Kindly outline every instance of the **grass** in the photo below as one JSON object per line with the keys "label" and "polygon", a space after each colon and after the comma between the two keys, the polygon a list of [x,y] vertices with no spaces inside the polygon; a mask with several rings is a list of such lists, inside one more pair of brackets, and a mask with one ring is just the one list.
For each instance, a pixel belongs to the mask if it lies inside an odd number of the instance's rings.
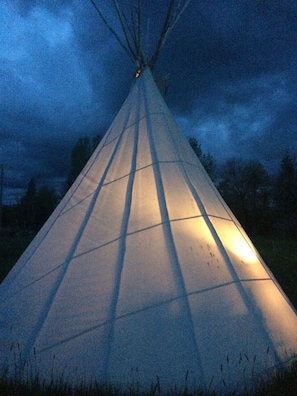
{"label": "grass", "polygon": [[287,295],[295,307],[297,308],[297,241],[296,237],[289,239],[275,237],[257,236],[252,238],[253,242],[264,260]]}
{"label": "grass", "polygon": [[[0,380],[0,394],[7,396],[117,396],[121,395],[126,396],[221,396],[217,393],[213,392],[203,392],[199,390],[193,391],[188,391],[187,388],[163,392],[162,388],[158,382],[152,385],[149,391],[143,391],[137,386],[133,387],[129,387],[124,391],[111,385],[106,384],[102,385],[95,383],[87,386],[84,382],[76,386],[72,386],[62,381],[47,383],[41,382],[37,376],[31,380],[23,381],[13,381],[9,380],[3,376]],[[287,371],[280,371],[268,382],[263,382],[257,391],[252,394],[248,393],[241,394],[235,393],[224,394],[224,396],[296,396],[297,392],[297,363],[295,361]]]}
{"label": "grass", "polygon": [[[25,381],[10,380],[3,374],[0,378],[0,395],[11,396],[115,396],[122,394],[130,396],[220,396],[214,392],[206,393],[198,390],[194,392],[188,392],[186,389],[163,393],[158,383],[152,386],[149,392],[144,392],[138,388],[129,388],[122,392],[118,388],[108,385],[104,385],[95,383],[89,386],[83,383],[74,387],[62,381],[47,383],[41,382],[38,377]],[[288,240],[276,237],[256,236],[252,239],[259,252],[294,305],[297,307],[297,242],[296,237]],[[2,281],[10,269],[30,242],[34,235],[23,232],[14,234],[1,230],[0,235],[0,282]],[[280,371],[268,382],[263,382],[254,396],[297,396],[297,361],[285,372]]]}
{"label": "grass", "polygon": [[263,383],[259,390],[255,394],[254,396],[297,396],[297,361],[295,361],[287,371],[283,372],[279,372],[272,378],[270,382],[266,383]]}
{"label": "grass", "polygon": [[110,386],[93,384],[93,385],[88,386],[83,383],[75,387],[73,387],[62,381],[54,382],[47,384],[40,381],[37,376],[33,381],[12,381],[5,379],[0,380],[0,395],[23,396],[92,396],[115,396],[120,394],[117,389]]}

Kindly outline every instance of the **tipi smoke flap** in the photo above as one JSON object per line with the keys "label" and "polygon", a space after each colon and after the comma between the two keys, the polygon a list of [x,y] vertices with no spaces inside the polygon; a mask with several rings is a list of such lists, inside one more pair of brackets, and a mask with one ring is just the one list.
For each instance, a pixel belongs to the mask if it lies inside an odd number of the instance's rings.
{"label": "tipi smoke flap", "polygon": [[[0,290],[1,334],[1,365],[15,373],[15,364],[21,373],[34,365],[40,376],[49,379],[62,377],[70,382],[85,379],[124,385],[136,381],[147,387],[158,378],[165,387],[182,386],[187,376],[188,386],[232,390],[255,377],[289,362],[294,355],[297,338],[297,316],[283,292],[263,262],[245,233],[222,199],[185,138],[176,125],[163,99],[155,85],[150,70],[146,69],[135,82],[127,99],[104,138],[72,187],[1,285]],[[10,349],[18,349],[17,359]]]}

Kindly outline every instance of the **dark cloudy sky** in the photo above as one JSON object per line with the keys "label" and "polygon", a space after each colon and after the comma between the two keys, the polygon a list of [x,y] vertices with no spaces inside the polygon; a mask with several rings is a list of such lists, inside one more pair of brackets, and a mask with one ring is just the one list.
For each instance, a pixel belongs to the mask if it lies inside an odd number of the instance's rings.
{"label": "dark cloudy sky", "polygon": [[[14,203],[32,176],[39,185],[46,184],[61,188],[69,168],[71,150],[80,136],[91,136],[104,133],[118,111],[128,92],[133,78],[134,67],[118,44],[103,24],[89,0],[0,0],[0,162],[5,168],[4,203]],[[270,171],[276,170],[285,151],[297,154],[297,0],[193,0],[170,38],[157,63],[155,74],[169,76],[167,103],[186,136],[195,136],[201,144],[204,152],[210,152],[219,162],[233,156],[257,159]],[[167,0],[144,0],[150,7],[147,40],[148,47],[162,17],[162,6]],[[109,19],[113,18],[109,0],[97,0]]]}

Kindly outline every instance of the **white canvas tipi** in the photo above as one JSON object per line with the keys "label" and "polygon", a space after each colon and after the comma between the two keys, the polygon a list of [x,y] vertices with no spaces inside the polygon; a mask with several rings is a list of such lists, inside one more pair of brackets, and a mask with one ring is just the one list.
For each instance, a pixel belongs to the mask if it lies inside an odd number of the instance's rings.
{"label": "white canvas tipi", "polygon": [[184,385],[229,391],[247,385],[256,378],[292,361],[297,343],[297,319],[296,312],[263,262],[239,223],[225,204],[194,153],[187,140],[179,130],[155,84],[149,68],[145,68],[134,83],[126,100],[113,123],[78,178],[39,233],[0,286],[0,364],[11,375],[21,374],[33,369],[46,380],[63,378],[70,382],[91,381],[110,382],[124,386],[134,381],[147,388],[158,379],[165,388]]}

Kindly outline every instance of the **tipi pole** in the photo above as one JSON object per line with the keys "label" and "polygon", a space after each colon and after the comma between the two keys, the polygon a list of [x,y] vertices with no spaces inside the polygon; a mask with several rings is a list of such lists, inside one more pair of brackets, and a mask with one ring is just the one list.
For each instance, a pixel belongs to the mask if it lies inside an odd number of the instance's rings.
{"label": "tipi pole", "polygon": [[[199,348],[197,343],[192,315],[184,280],[180,267],[176,249],[172,233],[168,211],[165,196],[161,174],[160,165],[155,146],[150,117],[147,117],[147,128],[149,137],[149,141],[152,159],[152,164],[154,172],[157,193],[161,217],[165,240],[167,245],[169,254],[170,254],[172,267],[175,274],[175,282],[180,292],[180,296],[184,302],[184,309],[189,322],[189,328],[195,353],[199,374],[200,383],[202,387],[205,387],[205,376],[203,372],[202,364],[200,358]],[[145,94],[144,96],[146,112],[149,114],[149,106]],[[144,87],[144,91],[145,93],[148,87]],[[142,81],[143,85],[144,81]]]}
{"label": "tipi pole", "polygon": [[[253,317],[255,317],[263,335],[268,338],[269,342],[269,348],[274,351],[275,358],[280,363],[279,356],[270,335],[266,330],[262,320],[256,308],[252,303],[247,293],[242,284],[242,282],[234,268],[228,253],[221,240],[214,226],[209,217],[204,205],[191,182],[186,170],[183,165],[184,175],[188,185],[194,197],[206,225],[214,239],[219,250],[222,255],[232,277],[233,282],[236,286],[238,291],[248,310]],[[260,280],[272,280],[268,277]]]}
{"label": "tipi pole", "polygon": [[[119,240],[118,254],[116,262],[115,275],[115,281],[112,293],[111,304],[108,315],[107,332],[107,341],[105,351],[105,358],[104,369],[105,367],[104,377],[109,381],[109,367],[110,358],[114,336],[116,313],[120,290],[122,273],[126,250],[126,241],[128,233],[128,228],[131,208],[133,188],[136,169],[136,163],[138,148],[138,136],[139,134],[137,122],[134,127],[134,139],[133,150],[131,160],[131,166],[128,178],[124,209]],[[125,131],[129,118],[130,113],[127,110],[126,118],[123,129]],[[120,144],[120,143],[122,135],[117,143]],[[139,106],[138,108],[138,115],[139,113]]]}

